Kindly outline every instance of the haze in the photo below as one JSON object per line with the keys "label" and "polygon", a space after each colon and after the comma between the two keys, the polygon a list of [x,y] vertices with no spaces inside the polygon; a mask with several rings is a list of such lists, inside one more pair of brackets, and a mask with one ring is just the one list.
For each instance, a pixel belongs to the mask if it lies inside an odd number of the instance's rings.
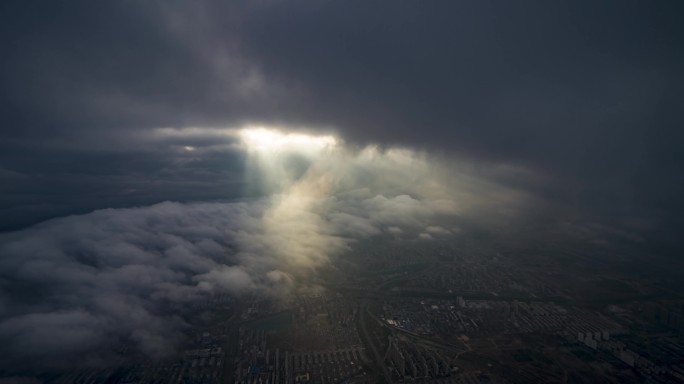
{"label": "haze", "polygon": [[[266,0],[249,2],[9,1],[0,4],[2,61],[0,107],[0,382],[267,382],[275,384],[349,382],[587,382],[683,382],[684,322],[681,198],[684,193],[684,159],[682,155],[684,36],[679,2],[553,1],[355,2]],[[262,325],[287,317],[283,329]]]}

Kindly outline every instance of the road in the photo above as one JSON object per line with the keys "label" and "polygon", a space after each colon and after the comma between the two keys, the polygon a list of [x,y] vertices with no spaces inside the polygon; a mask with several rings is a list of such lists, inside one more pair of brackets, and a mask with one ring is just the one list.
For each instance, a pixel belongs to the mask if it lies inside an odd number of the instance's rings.
{"label": "road", "polygon": [[381,370],[387,384],[394,384],[385,364],[384,363],[382,354],[378,351],[367,329],[366,324],[368,312],[368,304],[367,300],[363,300],[360,306],[358,313],[358,322],[357,326],[361,331],[361,335],[364,339],[366,344],[370,348],[372,353],[376,360],[376,364]]}

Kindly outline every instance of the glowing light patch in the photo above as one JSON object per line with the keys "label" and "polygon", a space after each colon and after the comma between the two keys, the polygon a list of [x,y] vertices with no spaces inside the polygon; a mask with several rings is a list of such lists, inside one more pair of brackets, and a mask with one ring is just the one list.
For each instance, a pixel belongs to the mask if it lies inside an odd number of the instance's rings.
{"label": "glowing light patch", "polygon": [[190,152],[195,151],[196,148],[192,146],[184,146],[184,150]]}
{"label": "glowing light patch", "polygon": [[334,137],[329,135],[323,136],[316,136],[298,133],[287,133],[276,130],[263,128],[249,128],[240,130],[239,132],[242,139],[249,149],[260,151],[295,151],[302,152],[317,151],[335,147],[337,145],[337,141]]}

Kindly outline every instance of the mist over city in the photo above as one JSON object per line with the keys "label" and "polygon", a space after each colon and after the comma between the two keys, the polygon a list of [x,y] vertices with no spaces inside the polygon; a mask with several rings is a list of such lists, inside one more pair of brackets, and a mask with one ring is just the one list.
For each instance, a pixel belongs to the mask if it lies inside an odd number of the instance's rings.
{"label": "mist over city", "polygon": [[684,185],[683,133],[684,35],[678,2],[546,2],[542,1],[356,2],[267,0],[250,2],[230,1],[5,2],[0,5],[2,58],[0,101],[0,383],[238,383],[299,384],[684,382],[684,245],[681,240]]}

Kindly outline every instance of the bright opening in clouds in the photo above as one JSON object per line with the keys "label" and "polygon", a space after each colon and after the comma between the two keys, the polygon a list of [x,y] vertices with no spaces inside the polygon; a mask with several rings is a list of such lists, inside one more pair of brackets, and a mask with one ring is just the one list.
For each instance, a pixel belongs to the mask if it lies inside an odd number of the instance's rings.
{"label": "bright opening in clouds", "polygon": [[267,152],[294,151],[304,153],[313,153],[335,147],[337,140],[332,136],[319,136],[296,133],[285,132],[275,129],[260,128],[246,128],[239,131],[240,136],[249,149],[262,152]]}
{"label": "bright opening in clouds", "polygon": [[[385,311],[385,283],[405,274],[398,288],[454,290],[457,295],[530,303],[544,297],[587,302],[600,297],[594,292],[638,291],[620,298],[620,303],[660,297],[649,288],[662,285],[663,292],[683,292],[684,137],[684,40],[682,2],[558,1],[277,1],[6,1],[0,2],[0,110],[0,384],[6,376],[40,377],[51,383],[75,382],[58,371],[120,364],[134,371],[149,361],[178,358],[210,315],[232,307],[231,332],[240,333],[241,311],[259,299],[284,305],[306,293],[327,291],[337,298],[349,287],[362,304]],[[488,322],[491,313],[450,323],[464,328],[442,339],[465,344],[470,324],[483,333],[500,328],[517,332],[532,321]],[[426,372],[411,378],[383,374],[404,342],[395,340],[378,349],[378,371],[360,381],[403,382],[422,380]],[[461,367],[439,364],[456,382],[462,374],[491,371],[484,361],[506,361],[506,350],[499,355],[477,356]],[[264,366],[252,377],[251,360],[227,381],[293,381]],[[213,378],[221,382],[238,352],[225,352]],[[168,382],[198,381],[196,364]],[[132,371],[116,371],[106,382],[134,382]],[[607,381],[569,375],[544,381]],[[367,324],[364,310],[345,325]],[[684,319],[684,304],[677,304],[677,314],[656,318]],[[520,345],[510,332],[501,337],[506,345]],[[382,268],[358,281],[357,274],[372,267]],[[306,348],[279,345],[281,355]],[[615,280],[592,289],[591,278]],[[435,317],[425,329],[445,329]],[[359,377],[346,376],[324,381],[358,381]],[[461,314],[478,310],[457,302]],[[330,276],[344,280],[337,287],[327,283]],[[574,296],[563,283],[585,291]],[[472,353],[486,343],[474,339]],[[497,372],[520,372],[515,365]],[[575,361],[569,354],[553,362]],[[554,354],[568,346],[550,345]],[[430,272],[413,267],[431,264]]]}

